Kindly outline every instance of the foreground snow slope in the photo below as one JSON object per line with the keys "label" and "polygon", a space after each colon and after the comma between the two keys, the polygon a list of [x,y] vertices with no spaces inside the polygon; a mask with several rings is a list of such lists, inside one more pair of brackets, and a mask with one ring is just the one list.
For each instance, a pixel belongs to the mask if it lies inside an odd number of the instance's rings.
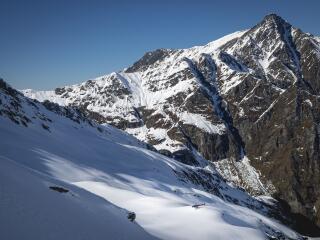
{"label": "foreground snow slope", "polygon": [[[1,239],[91,239],[106,239],[107,236],[113,239],[156,239],[147,233],[138,225],[130,222],[127,218],[126,211],[115,206],[109,202],[79,188],[45,175],[42,173],[21,165],[7,158],[1,157],[0,177],[1,185],[0,190],[1,194],[0,203],[1,207],[0,218],[1,231],[0,236]],[[69,193],[59,193],[48,189],[51,186],[62,186],[68,189]]]}
{"label": "foreground snow slope", "polygon": [[[272,236],[278,239],[300,239],[299,235],[271,218],[266,217],[268,206],[242,191],[229,185],[220,178],[212,167],[194,167],[183,164],[147,149],[145,145],[126,133],[109,126],[100,126],[88,120],[83,120],[80,113],[49,104],[43,105],[26,98],[3,83],[0,83],[0,176],[1,183],[0,239],[149,239],[153,236],[163,239],[265,239]],[[137,220],[130,222],[126,216],[127,211],[135,211]],[[61,188],[69,192],[52,191],[53,186]]]}

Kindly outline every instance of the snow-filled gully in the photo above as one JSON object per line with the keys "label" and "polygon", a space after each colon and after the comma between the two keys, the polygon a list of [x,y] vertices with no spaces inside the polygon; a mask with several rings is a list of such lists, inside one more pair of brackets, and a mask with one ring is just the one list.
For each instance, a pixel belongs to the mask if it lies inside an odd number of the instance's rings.
{"label": "snow-filled gully", "polygon": [[216,75],[216,66],[214,61],[208,54],[203,54],[205,61],[206,67],[208,67],[212,73],[212,77],[208,81],[195,64],[191,59],[187,58],[183,59],[188,65],[192,72],[196,80],[199,85],[200,89],[212,104],[215,111],[226,127],[231,136],[232,140],[237,148],[236,160],[239,161],[244,157],[245,153],[245,145],[241,137],[237,128],[233,124],[233,119],[231,115],[227,109],[223,107],[222,97],[220,95],[215,85]]}
{"label": "snow-filled gully", "polygon": [[293,67],[288,66],[288,67],[293,74],[297,77],[297,79],[295,83],[297,87],[296,106],[296,113],[299,118],[301,115],[301,106],[303,99],[301,95],[301,91],[304,85],[311,93],[316,94],[312,87],[311,86],[306,80],[305,82],[303,75],[301,71],[300,60],[300,53],[296,50],[297,48],[293,40],[291,27],[283,27],[283,32],[284,32],[282,41],[285,43],[288,49],[289,53],[290,54],[294,64],[294,69],[291,68]]}

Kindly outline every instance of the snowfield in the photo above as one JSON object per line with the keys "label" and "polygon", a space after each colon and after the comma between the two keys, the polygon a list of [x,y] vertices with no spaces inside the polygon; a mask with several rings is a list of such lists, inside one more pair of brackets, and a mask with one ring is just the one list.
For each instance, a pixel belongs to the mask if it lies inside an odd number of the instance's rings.
{"label": "snowfield", "polygon": [[[194,167],[183,164],[147,149],[146,145],[128,134],[107,125],[103,126],[86,122],[75,122],[66,117],[50,111],[41,104],[30,100],[17,93],[12,94],[6,87],[0,90],[0,134],[1,138],[0,151],[0,207],[0,239],[166,239],[265,239],[272,236],[284,239],[301,239],[298,234],[271,218],[263,214],[267,208],[257,199],[220,179],[216,183],[218,191],[211,191],[185,177],[191,174],[200,171],[217,176],[215,169],[210,164],[203,167]],[[136,218],[132,223],[127,217],[128,212],[135,212]],[[26,117],[31,121],[25,126],[21,122]],[[15,112],[14,117],[6,112],[10,110]],[[232,198],[237,200],[238,204],[227,200]],[[254,207],[261,207],[259,211],[255,211]],[[204,178],[204,182],[209,184],[209,180]]]}

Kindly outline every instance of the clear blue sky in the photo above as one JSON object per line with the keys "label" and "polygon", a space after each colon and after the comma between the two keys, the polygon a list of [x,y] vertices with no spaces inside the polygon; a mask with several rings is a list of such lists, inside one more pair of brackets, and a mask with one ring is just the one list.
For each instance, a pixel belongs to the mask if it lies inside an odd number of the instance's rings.
{"label": "clear blue sky", "polygon": [[270,0],[222,0],[218,1],[186,0],[164,0],[150,1],[118,0],[113,1],[77,0],[0,0],[0,76],[16,88],[53,89],[54,87],[77,83],[129,66],[146,52],[158,48],[184,48],[204,44],[232,32],[252,27],[257,23],[267,14],[272,12],[280,15],[294,25],[315,35],[320,35],[320,1]]}

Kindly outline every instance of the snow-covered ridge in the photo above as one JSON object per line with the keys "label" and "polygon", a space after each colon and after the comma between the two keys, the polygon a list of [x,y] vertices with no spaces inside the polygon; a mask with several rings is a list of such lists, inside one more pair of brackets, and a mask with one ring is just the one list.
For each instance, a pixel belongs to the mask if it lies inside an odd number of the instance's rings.
{"label": "snow-covered ridge", "polygon": [[[55,91],[36,91],[29,89],[21,91],[27,96],[40,101],[49,100],[63,106],[68,105],[80,106],[85,105],[88,110],[98,113],[106,118],[105,122],[112,123],[116,125],[123,120],[133,123],[137,123],[141,121],[137,115],[135,109],[142,107],[148,109],[166,109],[171,112],[175,112],[180,120],[185,123],[197,126],[207,132],[220,134],[224,132],[225,128],[221,123],[213,123],[203,115],[195,113],[193,118],[185,117],[185,110],[180,106],[173,103],[171,99],[180,94],[186,96],[186,100],[193,95],[198,87],[193,77],[187,78],[183,76],[188,70],[188,65],[182,60],[185,58],[196,58],[204,53],[213,53],[217,57],[219,48],[230,40],[241,37],[246,31],[240,31],[226,36],[202,46],[176,50],[160,62],[156,61],[153,65],[147,67],[144,71],[128,73],[125,70],[117,73],[113,73],[79,84],[56,89]],[[184,148],[182,144],[176,141],[165,138],[163,143],[154,146],[159,149],[164,148],[173,151]],[[141,136],[140,140],[146,141],[148,137],[134,130],[128,129],[128,132],[135,132],[136,137]],[[161,111],[165,120],[170,118],[165,111]]]}

